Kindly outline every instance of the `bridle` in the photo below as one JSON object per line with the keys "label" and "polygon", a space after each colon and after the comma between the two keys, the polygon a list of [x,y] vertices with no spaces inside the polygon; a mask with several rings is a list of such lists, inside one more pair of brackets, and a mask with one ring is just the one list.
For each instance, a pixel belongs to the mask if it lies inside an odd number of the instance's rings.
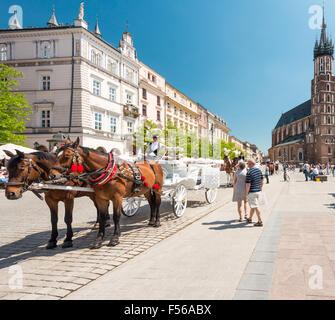
{"label": "bridle", "polygon": [[27,155],[28,159],[23,159],[21,160],[28,163],[24,166],[25,169],[28,165],[28,173],[23,182],[9,182],[5,185],[8,186],[23,186],[20,190],[20,194],[22,195],[23,193],[27,191],[31,191],[41,199],[41,198],[44,199],[41,196],[32,190],[29,189],[30,183],[30,177],[32,170],[33,170],[37,171],[40,177],[43,175],[43,174],[40,169],[34,162],[30,155],[29,154]]}

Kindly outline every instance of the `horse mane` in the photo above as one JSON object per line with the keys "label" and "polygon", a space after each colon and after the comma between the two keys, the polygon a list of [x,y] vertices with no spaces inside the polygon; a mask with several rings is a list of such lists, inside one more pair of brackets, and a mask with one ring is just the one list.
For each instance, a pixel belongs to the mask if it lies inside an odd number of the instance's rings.
{"label": "horse mane", "polygon": [[102,151],[87,147],[80,146],[80,147],[87,156],[89,153],[90,152],[96,153],[102,155],[106,155],[108,154]]}
{"label": "horse mane", "polygon": [[54,154],[45,152],[34,152],[30,154],[35,156],[40,160],[55,160],[55,156],[56,157]]}

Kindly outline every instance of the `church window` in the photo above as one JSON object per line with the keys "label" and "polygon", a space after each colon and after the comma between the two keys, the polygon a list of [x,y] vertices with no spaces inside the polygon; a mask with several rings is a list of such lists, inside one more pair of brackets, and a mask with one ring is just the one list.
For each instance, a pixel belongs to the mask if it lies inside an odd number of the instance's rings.
{"label": "church window", "polygon": [[323,69],[323,58],[321,58],[320,61],[320,70],[322,73]]}
{"label": "church window", "polygon": [[327,122],[329,124],[331,124],[331,117],[328,117]]}
{"label": "church window", "polygon": [[327,84],[327,91],[330,91],[330,84]]}
{"label": "church window", "polygon": [[330,102],[330,95],[327,95],[327,102]]}
{"label": "church window", "polygon": [[327,108],[327,112],[330,113],[331,113],[331,107],[329,105]]}

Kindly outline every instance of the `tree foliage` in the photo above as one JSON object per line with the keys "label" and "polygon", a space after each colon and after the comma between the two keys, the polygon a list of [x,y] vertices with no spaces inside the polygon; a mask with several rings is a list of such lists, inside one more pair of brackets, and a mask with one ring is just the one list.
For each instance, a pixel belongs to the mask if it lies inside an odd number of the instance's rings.
{"label": "tree foliage", "polygon": [[13,67],[0,64],[0,144],[12,143],[23,144],[26,138],[26,137],[17,133],[24,132],[26,120],[29,120],[28,115],[31,113],[31,109],[23,94],[18,93],[17,90],[19,83],[16,79],[23,76],[23,73],[16,70]]}

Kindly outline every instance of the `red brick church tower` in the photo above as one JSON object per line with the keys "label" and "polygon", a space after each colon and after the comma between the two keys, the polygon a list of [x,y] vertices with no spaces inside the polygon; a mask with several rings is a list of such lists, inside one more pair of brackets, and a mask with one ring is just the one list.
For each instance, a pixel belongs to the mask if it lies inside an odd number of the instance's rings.
{"label": "red brick church tower", "polygon": [[335,77],[333,73],[333,62],[334,46],[331,38],[327,36],[325,18],[323,10],[323,17],[320,40],[316,40],[314,51],[314,77],[311,83],[311,99],[297,106],[282,114],[276,126],[272,132],[272,146],[269,150],[269,154],[271,161],[275,161],[295,163],[302,163],[306,161],[313,164],[321,163],[323,164],[330,163],[335,164]]}
{"label": "red brick church tower", "polygon": [[335,154],[334,142],[335,144],[335,112],[334,108],[335,100],[335,78],[333,74],[333,60],[334,46],[331,39],[327,36],[326,29],[325,18],[323,12],[323,20],[320,41],[316,41],[314,49],[314,77],[311,83],[311,113],[309,130],[306,131],[306,136],[305,140],[306,146],[306,158],[312,163],[325,163],[330,162],[334,163]]}

